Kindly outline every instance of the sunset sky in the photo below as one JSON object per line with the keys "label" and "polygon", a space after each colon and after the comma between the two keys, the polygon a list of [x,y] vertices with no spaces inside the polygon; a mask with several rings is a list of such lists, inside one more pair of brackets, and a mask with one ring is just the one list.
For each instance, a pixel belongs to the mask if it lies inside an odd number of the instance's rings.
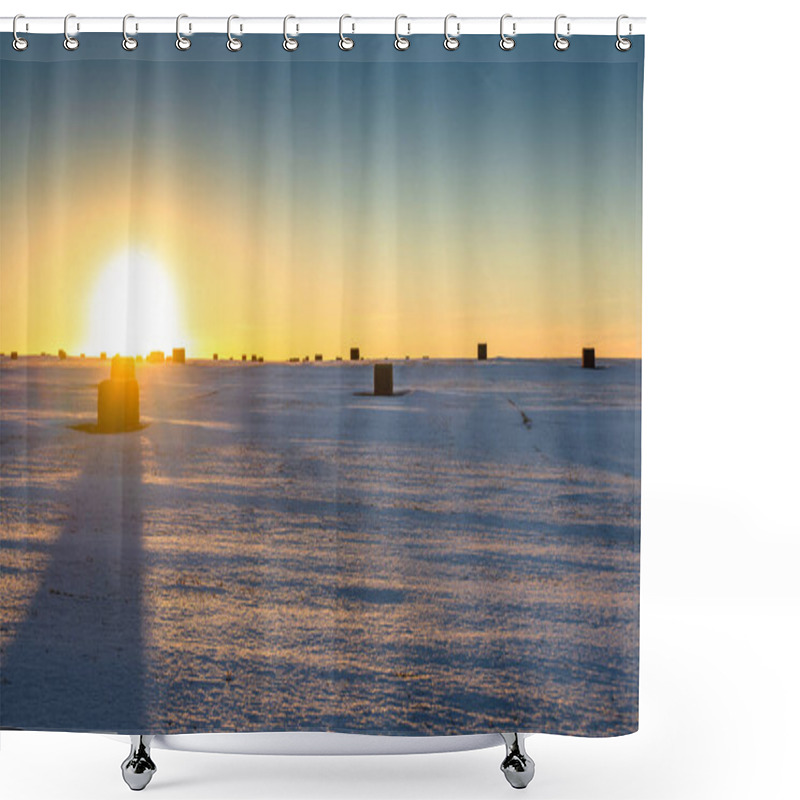
{"label": "sunset sky", "polygon": [[468,37],[456,53],[445,52],[440,37],[414,37],[409,52],[397,53],[388,37],[357,37],[353,52],[341,53],[333,36],[306,36],[296,54],[286,54],[276,36],[247,37],[241,53],[230,54],[219,36],[197,37],[187,53],[176,51],[173,35],[145,35],[137,52],[125,53],[116,34],[87,34],[75,54],[64,51],[59,36],[35,37],[20,55],[2,38],[0,188],[0,350],[141,353],[184,345],[190,358],[258,353],[271,360],[317,353],[332,357],[357,344],[365,355],[474,356],[476,341],[488,341],[490,356],[575,357],[586,344],[609,358],[641,356],[641,182],[640,55],[615,51],[612,37],[579,37],[565,54],[552,48],[552,37],[528,37],[510,54],[499,50],[496,36]]}

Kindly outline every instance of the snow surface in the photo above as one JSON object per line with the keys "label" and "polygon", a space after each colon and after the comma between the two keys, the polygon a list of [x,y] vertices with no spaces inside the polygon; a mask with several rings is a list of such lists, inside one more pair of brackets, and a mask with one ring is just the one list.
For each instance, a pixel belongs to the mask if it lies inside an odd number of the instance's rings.
{"label": "snow surface", "polygon": [[600,361],[604,369],[585,370],[568,360],[398,361],[393,368],[398,397],[359,396],[372,387],[369,362],[288,364],[196,361],[181,365],[137,365],[144,429],[124,434],[92,435],[70,427],[95,421],[97,383],[108,376],[109,364],[95,360],[22,357],[0,369],[0,594],[0,724],[8,728],[114,732],[331,731],[392,734],[461,734],[508,730],[597,735],[628,733],[637,726],[638,650],[640,360]]}

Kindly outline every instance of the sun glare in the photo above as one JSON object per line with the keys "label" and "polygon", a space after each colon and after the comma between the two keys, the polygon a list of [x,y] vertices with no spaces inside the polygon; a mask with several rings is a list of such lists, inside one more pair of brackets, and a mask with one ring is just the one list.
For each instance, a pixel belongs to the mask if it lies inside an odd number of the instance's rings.
{"label": "sun glare", "polygon": [[102,351],[127,355],[145,355],[154,350],[170,351],[173,346],[185,346],[180,329],[178,300],[169,274],[157,260],[140,251],[124,251],[113,259],[100,275],[90,300],[89,315],[89,333],[86,350],[96,354]]}

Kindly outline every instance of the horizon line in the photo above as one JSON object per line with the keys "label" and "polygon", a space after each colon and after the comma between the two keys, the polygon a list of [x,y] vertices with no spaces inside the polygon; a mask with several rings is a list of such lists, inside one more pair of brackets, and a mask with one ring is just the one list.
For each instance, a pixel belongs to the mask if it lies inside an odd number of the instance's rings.
{"label": "horizon line", "polygon": [[[278,359],[251,353],[225,356],[213,354],[208,356],[193,356],[185,355],[185,361],[206,361],[213,362],[233,361],[239,363],[269,363],[274,364],[297,363],[357,363],[361,361],[413,361],[417,360],[478,361],[502,360],[507,361],[536,360],[581,360],[581,354],[565,356],[531,355],[527,356],[507,356],[500,354],[481,359],[476,356],[430,356],[425,354],[417,356],[406,355],[400,356],[372,356],[362,355],[357,359],[341,356],[315,358],[316,354],[289,357]],[[9,359],[12,354],[16,354],[17,358],[52,358],[58,360],[109,360],[118,356],[156,365],[172,361],[172,355],[165,351],[151,351],[151,353],[160,353],[164,355],[164,361],[154,362],[148,360],[149,354],[135,354],[115,353],[104,357],[100,354],[72,354],[66,353],[62,359],[57,351],[53,353],[41,351],[25,353],[13,350],[0,352],[0,358]],[[595,348],[595,355],[598,360],[641,360],[642,355],[598,355]]]}

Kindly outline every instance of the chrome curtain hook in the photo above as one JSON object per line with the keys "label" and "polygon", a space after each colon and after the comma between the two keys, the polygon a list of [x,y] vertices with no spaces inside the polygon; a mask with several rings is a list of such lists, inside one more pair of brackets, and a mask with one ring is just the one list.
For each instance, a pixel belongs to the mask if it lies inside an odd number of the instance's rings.
{"label": "chrome curtain hook", "polygon": [[[407,19],[406,15],[402,14],[395,17],[395,38],[394,47],[399,51],[407,50],[410,46],[410,39],[399,35],[399,21],[402,19]],[[410,23],[407,23],[407,36],[410,36],[411,31],[410,28]]]}
{"label": "chrome curtain hook", "polygon": [[[555,39],[554,44],[555,49],[562,51],[567,50],[570,44],[569,40],[563,37],[559,33],[559,20],[568,18],[565,14],[560,14],[555,17],[554,30]],[[567,26],[567,35],[570,35],[570,24],[568,21]]]}
{"label": "chrome curtain hook", "polygon": [[[288,15],[284,18],[283,31],[284,40],[282,44],[284,50],[291,52],[295,51],[299,45],[299,40],[288,35],[288,24],[289,20],[297,19],[292,15]],[[296,25],[296,31],[299,31],[299,27]]]}
{"label": "chrome curtain hook", "polygon": [[12,45],[15,50],[21,52],[28,48],[28,41],[18,35],[17,28],[18,19],[25,19],[24,15],[19,14],[14,16],[12,26],[12,30],[13,36]]}
{"label": "chrome curtain hook", "polygon": [[[69,20],[76,18],[76,14],[67,14],[64,19],[64,40],[63,44],[64,48],[70,51],[76,50],[79,46],[79,42],[77,38],[73,37],[69,34],[68,27]],[[76,24],[76,30],[79,31],[79,24]]]}
{"label": "chrome curtain hook", "polygon": [[[191,45],[191,40],[188,38],[182,35],[180,27],[181,20],[188,18],[188,14],[179,14],[176,19],[176,48],[182,51],[188,50]],[[190,32],[191,30],[191,24],[190,26]]]}
{"label": "chrome curtain hook", "polygon": [[136,18],[132,14],[128,14],[123,17],[122,28],[123,39],[122,40],[122,47],[127,51],[134,51],[138,46],[138,40],[135,38],[128,35],[127,30],[127,20]]}
{"label": "chrome curtain hook", "polygon": [[460,43],[457,37],[460,35],[460,23],[456,22],[456,35],[454,36],[450,35],[448,28],[449,19],[457,19],[457,15],[453,14],[449,14],[445,17],[444,24],[444,40],[443,44],[446,50],[453,51],[459,48]]}
{"label": "chrome curtain hook", "polygon": [[499,44],[500,48],[506,51],[512,50],[515,46],[516,43],[513,37],[516,33],[516,23],[512,23],[512,35],[510,36],[505,33],[504,28],[505,20],[513,18],[511,14],[503,14],[500,19],[500,40]]}
{"label": "chrome curtain hook", "polygon": [[[626,15],[621,15],[617,18],[616,27],[616,32],[617,40],[615,44],[617,50],[623,52],[627,51],[631,48],[632,44],[630,39],[622,37],[620,32],[621,26],[621,20],[630,18]],[[629,27],[629,36],[632,30],[632,27],[629,22],[628,29]]]}
{"label": "chrome curtain hook", "polygon": [[226,46],[229,51],[236,52],[242,48],[242,40],[233,36],[232,33],[232,21],[240,18],[236,15],[232,15],[228,17],[227,26],[227,41]]}
{"label": "chrome curtain hook", "polygon": [[[345,14],[340,17],[339,24],[339,42],[338,44],[341,50],[346,51],[351,50],[354,46],[354,39],[344,36],[343,29],[343,24],[345,19],[353,19],[349,14]],[[354,23],[351,23],[352,32],[356,31]]]}

